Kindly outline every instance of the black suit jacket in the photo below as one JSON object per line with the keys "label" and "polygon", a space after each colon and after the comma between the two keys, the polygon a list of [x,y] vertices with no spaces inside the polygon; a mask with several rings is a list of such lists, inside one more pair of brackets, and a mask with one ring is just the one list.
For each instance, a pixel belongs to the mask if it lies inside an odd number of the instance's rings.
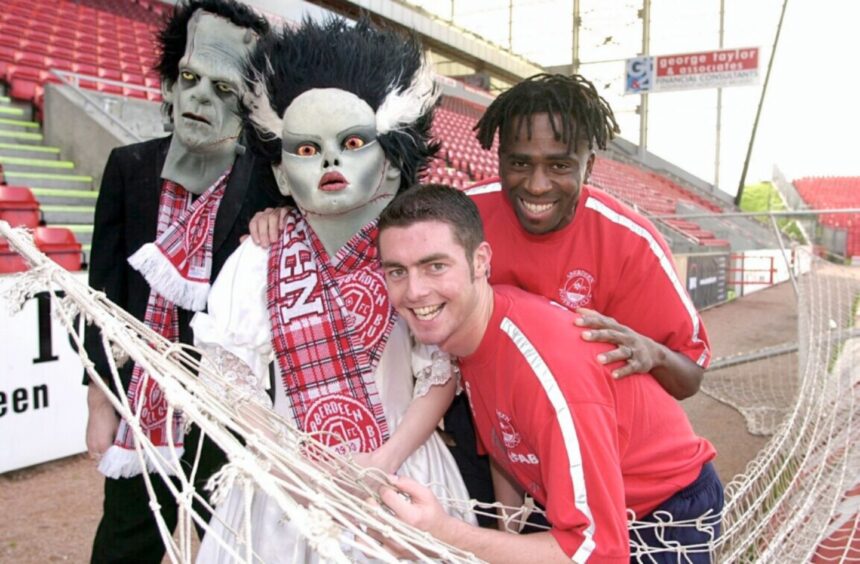
{"label": "black suit jacket", "polygon": [[[151,288],[141,274],[128,265],[127,259],[143,245],[154,241],[156,236],[158,208],[162,184],[161,173],[170,142],[170,136],[117,148],[112,151],[106,164],[96,208],[89,271],[89,286],[106,293],[108,298],[138,319],[143,320]],[[211,281],[215,279],[226,260],[238,246],[240,235],[247,233],[249,220],[256,212],[267,207],[283,205],[269,164],[249,151],[236,158],[216,219],[214,235]],[[89,327],[85,339],[85,349],[95,364],[96,371],[104,378],[109,378],[110,373],[97,328]],[[179,308],[180,341],[193,344],[193,337],[189,324],[194,312]],[[127,388],[133,363],[129,362],[121,370],[123,385]]]}

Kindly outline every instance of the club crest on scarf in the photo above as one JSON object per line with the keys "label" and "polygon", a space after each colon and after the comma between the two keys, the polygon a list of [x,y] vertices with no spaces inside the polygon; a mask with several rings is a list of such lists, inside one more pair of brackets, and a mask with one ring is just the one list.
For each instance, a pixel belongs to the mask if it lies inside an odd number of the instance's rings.
{"label": "club crest on scarf", "polygon": [[161,425],[167,414],[167,405],[163,393],[154,381],[148,379],[145,393],[146,401],[145,406],[141,408],[140,420],[142,428],[149,431],[154,429]]}
{"label": "club crest on scarf", "polygon": [[379,447],[388,435],[387,424],[374,378],[374,373],[394,323],[395,316],[383,284],[376,246],[377,229],[374,221],[358,233],[331,260],[315,234],[298,211],[290,210],[281,238],[270,247],[267,292],[274,349],[292,407],[296,424],[322,442],[340,452],[370,452]]}
{"label": "club crest on scarf", "polygon": [[382,443],[382,437],[378,426],[372,413],[367,406],[356,400],[338,393],[320,398],[311,405],[307,412],[303,426],[306,431],[319,441],[342,455],[358,452],[370,452],[379,448]]}
{"label": "club crest on scarf", "polygon": [[392,310],[387,299],[387,290],[384,284],[384,278],[379,271],[366,268],[348,273],[338,279],[345,305],[350,314],[348,321],[362,337],[366,348],[373,348],[384,333],[384,329],[388,326]]}

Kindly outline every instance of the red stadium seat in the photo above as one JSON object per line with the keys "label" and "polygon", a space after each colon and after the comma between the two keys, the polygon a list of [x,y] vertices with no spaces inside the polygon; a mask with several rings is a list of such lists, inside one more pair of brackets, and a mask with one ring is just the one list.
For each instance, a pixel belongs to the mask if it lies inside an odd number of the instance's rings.
{"label": "red stadium seat", "polygon": [[7,186],[4,185],[0,187],[0,219],[6,221],[13,226],[23,226],[31,228],[38,226],[40,218],[39,204],[28,187]]}
{"label": "red stadium seat", "polygon": [[48,69],[54,69],[62,71],[72,72],[74,68],[74,62],[65,58],[55,57],[51,56],[46,61]]}
{"label": "red stadium seat", "polygon": [[98,67],[88,63],[84,63],[78,62],[74,64],[74,72],[83,75],[93,77],[98,77]]}
{"label": "red stadium seat", "polygon": [[135,98],[139,99],[148,100],[147,92],[143,90],[134,89],[130,88],[123,88],[122,91],[124,96],[131,98]]}
{"label": "red stadium seat", "polygon": [[117,81],[122,81],[122,75],[120,71],[108,68],[100,68],[98,71],[98,76],[105,79]]}
{"label": "red stadium seat", "polygon": [[90,65],[94,67],[98,67],[98,58],[96,54],[78,50],[75,54],[75,59],[78,63]]}
{"label": "red stadium seat", "polygon": [[9,93],[12,98],[20,100],[35,101],[37,88],[47,77],[49,73],[46,71],[32,67],[17,66],[7,69],[6,77],[11,86]]}
{"label": "red stadium seat", "polygon": [[10,248],[6,240],[0,237],[0,274],[8,274],[22,272],[29,270],[23,258]]}
{"label": "red stadium seat", "polygon": [[124,72],[122,75],[122,80],[128,84],[131,84],[141,86],[145,86],[144,76],[141,74]]}
{"label": "red stadium seat", "polygon": [[41,53],[23,52],[18,58],[16,65],[40,69],[46,69],[47,67],[46,62],[47,56]]}
{"label": "red stadium seat", "polygon": [[63,228],[37,227],[35,231],[34,238],[38,248],[54,261],[64,268],[70,271],[77,271],[81,269],[81,244],[77,242],[73,232],[69,229]]}
{"label": "red stadium seat", "polygon": [[111,94],[123,95],[123,88],[120,86],[112,84],[98,83],[96,89],[100,92]]}
{"label": "red stadium seat", "polygon": [[[25,28],[18,28],[14,26],[13,25],[0,25],[0,34],[8,38],[16,37],[18,41],[26,37],[27,29]],[[11,43],[11,39],[7,39],[8,42]]]}

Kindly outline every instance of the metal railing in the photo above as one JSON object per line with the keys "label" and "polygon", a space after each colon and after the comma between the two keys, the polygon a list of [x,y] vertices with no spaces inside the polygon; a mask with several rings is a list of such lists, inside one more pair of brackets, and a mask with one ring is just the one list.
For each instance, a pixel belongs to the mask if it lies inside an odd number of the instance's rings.
{"label": "metal railing", "polygon": [[87,89],[80,87],[81,80],[121,87],[122,88],[160,94],[160,89],[143,86],[72,72],[51,69],[50,72],[80,96],[89,105],[106,118],[114,125],[135,141],[139,142],[144,140],[140,135],[127,127],[125,123],[103,107],[98,98],[89,93]]}

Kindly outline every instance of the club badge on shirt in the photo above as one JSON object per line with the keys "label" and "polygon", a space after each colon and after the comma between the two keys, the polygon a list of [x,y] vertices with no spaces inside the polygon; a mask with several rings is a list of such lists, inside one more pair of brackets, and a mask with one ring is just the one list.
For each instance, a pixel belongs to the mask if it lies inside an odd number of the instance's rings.
{"label": "club badge on shirt", "polygon": [[496,409],[496,414],[498,418],[500,431],[501,429],[503,443],[507,449],[512,449],[521,443],[521,438],[519,434],[512,425],[510,416]]}
{"label": "club badge on shirt", "polygon": [[564,305],[571,309],[586,306],[591,302],[595,280],[593,275],[582,269],[577,269],[569,272],[562,286],[559,290],[559,298]]}

